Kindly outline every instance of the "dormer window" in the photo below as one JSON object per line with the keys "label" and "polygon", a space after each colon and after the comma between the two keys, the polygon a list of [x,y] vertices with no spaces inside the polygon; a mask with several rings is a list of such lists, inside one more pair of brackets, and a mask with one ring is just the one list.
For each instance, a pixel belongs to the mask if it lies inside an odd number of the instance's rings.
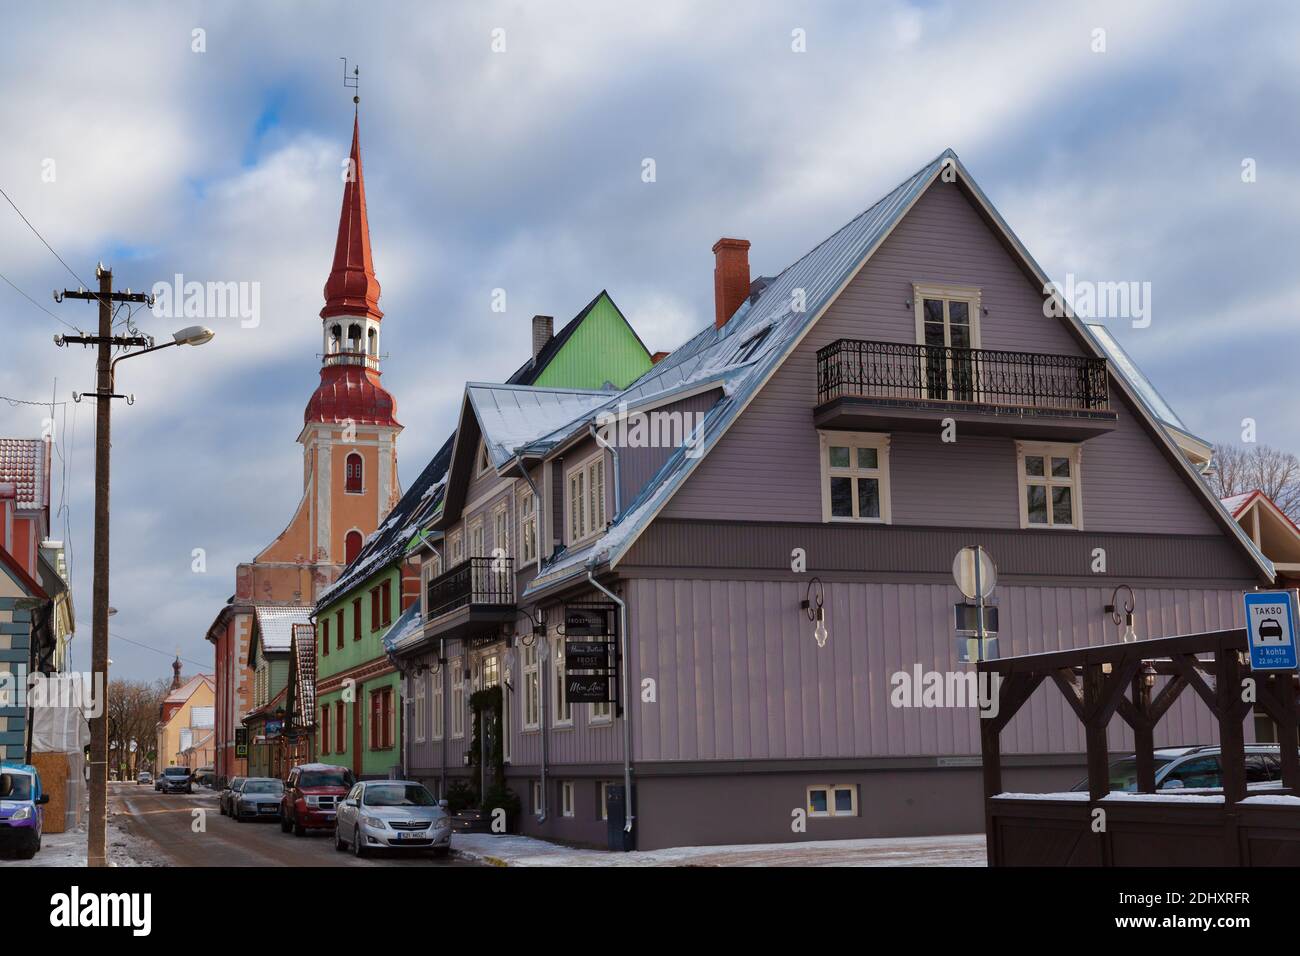
{"label": "dormer window", "polygon": [[353,452],[347,455],[345,466],[345,492],[349,494],[359,494],[363,492],[364,465],[362,457],[359,453]]}
{"label": "dormer window", "polygon": [[490,466],[490,462],[487,449],[485,443],[480,441],[477,460],[476,474],[482,474],[489,470]]}

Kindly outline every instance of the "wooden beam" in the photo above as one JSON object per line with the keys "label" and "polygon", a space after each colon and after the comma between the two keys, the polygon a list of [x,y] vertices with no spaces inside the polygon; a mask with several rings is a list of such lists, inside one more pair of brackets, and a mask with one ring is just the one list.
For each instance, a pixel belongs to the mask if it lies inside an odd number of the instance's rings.
{"label": "wooden beam", "polygon": [[1237,650],[1221,650],[1217,657],[1216,689],[1218,700],[1218,717],[1220,741],[1220,761],[1225,803],[1230,806],[1245,798],[1247,792],[1243,728],[1240,709],[1242,669]]}
{"label": "wooden beam", "polygon": [[1175,663],[1184,679],[1199,695],[1216,718],[1220,717],[1219,706],[1219,700],[1214,691],[1210,689],[1197,669],[1194,656],[1190,654],[1176,654],[1171,656],[1171,660]]}

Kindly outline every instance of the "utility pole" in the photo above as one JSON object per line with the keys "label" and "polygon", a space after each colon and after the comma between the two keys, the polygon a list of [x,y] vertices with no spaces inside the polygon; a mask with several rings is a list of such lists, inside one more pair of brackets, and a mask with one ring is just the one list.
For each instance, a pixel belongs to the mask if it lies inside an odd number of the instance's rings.
{"label": "utility pole", "polygon": [[84,394],[97,398],[96,432],[92,634],[92,682],[97,676],[102,680],[100,713],[91,719],[90,802],[87,865],[92,867],[106,866],[106,847],[108,726],[107,713],[109,584],[109,521],[111,400],[121,396],[112,393],[112,352],[115,345],[152,347],[152,339],[136,336],[116,336],[112,334],[113,302],[150,304],[151,298],[143,293],[113,292],[112,272],[101,264],[96,269],[100,291],[66,290],[56,301],[68,298],[99,301],[98,335],[56,337],[56,344],[97,345],[97,389]]}

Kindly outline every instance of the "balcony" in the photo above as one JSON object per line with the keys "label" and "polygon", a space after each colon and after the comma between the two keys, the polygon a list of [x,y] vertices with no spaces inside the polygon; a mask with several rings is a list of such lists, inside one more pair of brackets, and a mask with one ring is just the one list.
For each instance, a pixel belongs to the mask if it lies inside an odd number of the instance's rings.
{"label": "balcony", "polygon": [[424,632],[427,637],[456,638],[468,639],[480,635],[497,635],[502,624],[512,623],[516,615],[513,558],[471,557],[428,582],[425,597],[426,614]]}
{"label": "balcony", "polygon": [[1033,439],[1077,441],[1100,435],[1117,427],[1117,413],[1110,408],[1106,360],[1089,357],[841,339],[819,350],[817,359],[818,393],[814,418],[818,427],[883,431],[929,431],[939,429],[944,418],[954,418],[960,433],[999,435]]}

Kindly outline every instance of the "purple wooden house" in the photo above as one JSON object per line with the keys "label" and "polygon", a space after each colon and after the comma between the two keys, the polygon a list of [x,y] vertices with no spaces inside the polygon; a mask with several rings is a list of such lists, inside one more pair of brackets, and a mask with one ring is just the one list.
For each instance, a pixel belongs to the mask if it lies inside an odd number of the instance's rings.
{"label": "purple wooden house", "polygon": [[[1143,378],[1117,366],[1098,334],[1056,306],[1046,277],[951,151],[945,152],[773,278],[749,278],[748,243],[725,238],[714,247],[717,320],[621,392],[467,385],[441,512],[431,530],[420,607],[389,643],[406,676],[406,771],[441,791],[493,764],[521,800],[520,829],[537,835],[603,845],[625,781],[632,781],[630,836],[637,848],[980,831],[983,827],[977,702],[957,694],[967,673],[954,627],[953,557],[962,546],[981,545],[997,563],[998,646],[1003,656],[1122,640],[1107,606],[1132,604],[1132,627],[1144,638],[1240,626],[1240,592],[1273,581],[1273,569],[1210,492],[1185,451],[1204,446],[1169,421]],[[1004,776],[1011,789],[1067,788],[1082,776],[1083,738],[1062,697],[1042,690],[1004,732]],[[612,701],[578,702],[602,684],[588,664],[583,612],[625,653]],[[471,694],[500,687],[500,760],[466,763],[475,723]],[[1189,700],[1162,721],[1159,744],[1212,742],[1212,721]],[[1131,745],[1117,729],[1113,752]]]}

